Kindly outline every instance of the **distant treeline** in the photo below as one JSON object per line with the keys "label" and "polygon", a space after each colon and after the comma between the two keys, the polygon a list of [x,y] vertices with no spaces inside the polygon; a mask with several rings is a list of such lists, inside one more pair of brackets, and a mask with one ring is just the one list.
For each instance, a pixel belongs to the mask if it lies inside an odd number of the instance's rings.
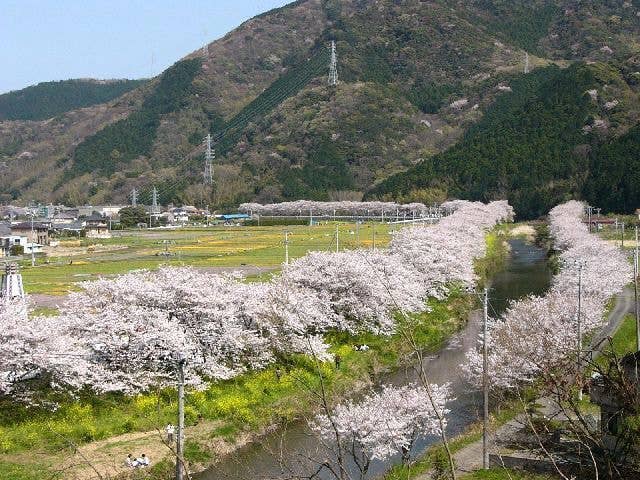
{"label": "distant treeline", "polygon": [[42,83],[19,90],[0,95],[0,120],[44,120],[78,108],[86,107],[107,102],[114,99],[144,83],[147,80],[119,80],[103,81],[75,79]]}

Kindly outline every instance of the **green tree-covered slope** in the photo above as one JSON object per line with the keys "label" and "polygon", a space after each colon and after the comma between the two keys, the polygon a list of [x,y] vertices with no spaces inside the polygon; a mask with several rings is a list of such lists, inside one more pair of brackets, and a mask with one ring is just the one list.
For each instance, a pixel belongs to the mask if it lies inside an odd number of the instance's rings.
{"label": "green tree-covered slope", "polygon": [[111,80],[73,79],[61,81],[40,83],[21,90],[10,92],[0,95],[0,120],[44,120],[75,109],[86,107],[110,101],[141,85],[146,80]]}
{"label": "green tree-covered slope", "polygon": [[[634,167],[638,163],[632,156],[640,150],[639,126],[618,138],[608,136],[610,130],[620,124],[615,111],[621,101],[598,98],[604,84],[613,95],[613,69],[602,65],[574,64],[565,70],[554,66],[538,69],[527,75],[520,75],[510,82],[511,91],[501,94],[477,124],[469,128],[459,143],[447,150],[423,161],[409,170],[390,177],[372,189],[369,195],[385,198],[413,199],[435,190],[454,197],[484,200],[508,198],[522,218],[531,218],[544,214],[552,206],[569,198],[584,196],[607,211],[628,211],[637,208],[640,190],[635,186],[638,176]],[[637,101],[637,94],[631,93],[630,101]],[[619,83],[625,84],[618,75]],[[616,91],[621,96],[625,91]]]}
{"label": "green tree-covered slope", "polygon": [[579,192],[579,174],[586,171],[589,162],[573,153],[574,146],[585,141],[582,128],[587,122],[593,105],[586,91],[594,87],[595,79],[587,67],[575,65],[564,70],[554,66],[536,70],[527,76],[523,75],[510,82],[511,92],[504,92],[489,108],[480,122],[469,129],[458,144],[444,152],[427,159],[408,171],[391,177],[373,190],[374,194],[402,195],[421,188],[441,188],[451,196],[485,200],[507,197],[521,215],[537,217],[566,196]]}

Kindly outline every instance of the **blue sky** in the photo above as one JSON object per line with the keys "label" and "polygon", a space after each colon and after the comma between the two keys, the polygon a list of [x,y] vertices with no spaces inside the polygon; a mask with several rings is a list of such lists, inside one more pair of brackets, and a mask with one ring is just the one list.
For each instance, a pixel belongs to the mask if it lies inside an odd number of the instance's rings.
{"label": "blue sky", "polygon": [[38,82],[73,78],[138,78],[156,75],[186,54],[213,40],[222,36],[245,20],[270,9],[287,4],[291,0],[128,0],[0,0],[0,93],[20,89]]}

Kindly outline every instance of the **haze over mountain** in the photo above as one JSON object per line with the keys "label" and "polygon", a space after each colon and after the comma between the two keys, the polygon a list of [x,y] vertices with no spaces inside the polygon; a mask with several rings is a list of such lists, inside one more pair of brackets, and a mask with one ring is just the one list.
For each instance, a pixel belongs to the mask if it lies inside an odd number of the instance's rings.
{"label": "haze over mountain", "polygon": [[[523,216],[536,216],[568,196],[582,196],[610,210],[633,210],[640,202],[637,183],[640,105],[639,2],[579,0],[535,1],[301,0],[249,20],[219,40],[183,58],[158,77],[106,102],[57,113],[54,118],[16,116],[0,121],[1,200],[86,202],[125,201],[132,187],[139,188],[144,203],[155,184],[163,202],[180,201],[224,208],[244,201],[374,197],[431,202],[450,196],[487,200],[507,196]],[[207,132],[214,136],[216,153],[213,188],[203,185],[202,141]],[[339,80],[337,87],[327,85],[330,41],[337,44]],[[531,73],[524,74],[527,51]]]}

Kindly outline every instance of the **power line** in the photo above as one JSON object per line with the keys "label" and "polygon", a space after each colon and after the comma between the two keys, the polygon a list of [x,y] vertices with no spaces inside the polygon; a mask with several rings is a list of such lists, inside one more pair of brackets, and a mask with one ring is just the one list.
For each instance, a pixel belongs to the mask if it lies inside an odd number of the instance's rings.
{"label": "power line", "polygon": [[[276,92],[277,93],[270,102],[267,102],[262,106],[253,110],[239,112],[224,129],[211,136],[212,143],[220,143],[227,135],[232,130],[244,123],[250,121],[254,118],[270,110],[287,98],[294,92],[304,86],[317,75],[317,67],[312,56],[300,69],[301,76],[299,80]],[[191,151],[180,161],[170,166],[175,168],[180,166],[191,159],[201,151],[203,147],[200,146]],[[160,189],[160,195],[167,193],[178,185],[183,179],[176,179],[175,181],[165,186]]]}

